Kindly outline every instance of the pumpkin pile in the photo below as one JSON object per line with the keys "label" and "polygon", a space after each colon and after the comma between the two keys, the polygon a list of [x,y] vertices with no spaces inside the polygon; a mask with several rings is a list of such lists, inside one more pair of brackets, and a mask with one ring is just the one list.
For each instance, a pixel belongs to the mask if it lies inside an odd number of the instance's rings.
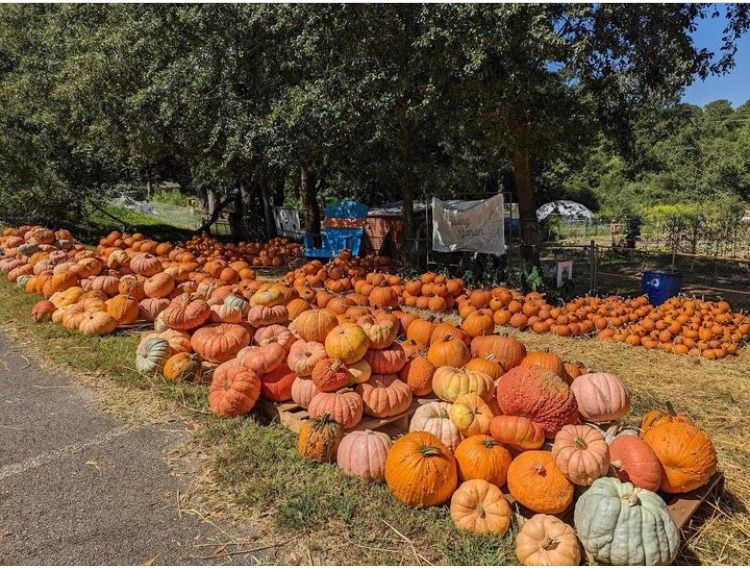
{"label": "pumpkin pile", "polygon": [[[349,250],[344,250],[336,257],[325,264],[321,261],[316,259],[306,263],[301,267],[287,273],[282,280],[285,285],[294,286],[297,290],[314,289],[323,289],[329,292],[340,294],[354,290],[357,282],[365,279],[368,273],[378,272],[387,274],[391,272],[390,261],[388,257],[369,254],[363,257],[354,257]],[[400,284],[400,278],[395,282]]]}
{"label": "pumpkin pile", "polygon": [[662,350],[666,352],[717,359],[736,354],[737,350],[750,332],[750,317],[740,313],[732,311],[729,303],[725,301],[714,302],[680,296],[671,298],[641,319],[619,330],[603,329],[599,334],[599,339],[605,341],[623,341],[630,345]]}
{"label": "pumpkin pile", "polygon": [[305,248],[301,244],[292,242],[285,238],[273,238],[264,243],[259,242],[223,243],[207,235],[195,235],[190,239],[176,245],[194,255],[200,264],[207,262],[212,259],[220,259],[230,263],[234,261],[245,261],[254,267],[283,267],[291,260],[302,256]]}

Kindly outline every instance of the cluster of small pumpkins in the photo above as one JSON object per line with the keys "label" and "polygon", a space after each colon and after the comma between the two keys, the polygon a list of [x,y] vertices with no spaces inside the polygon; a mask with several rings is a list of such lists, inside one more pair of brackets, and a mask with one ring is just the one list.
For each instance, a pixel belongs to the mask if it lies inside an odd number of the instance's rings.
{"label": "cluster of small pumpkins", "polygon": [[344,250],[335,258],[325,264],[319,260],[313,260],[294,270],[288,272],[281,281],[285,284],[299,289],[323,289],[329,292],[339,294],[353,291],[356,283],[366,277],[368,273],[378,272],[389,276],[391,270],[390,257],[370,254],[363,257],[353,256],[350,250]]}
{"label": "cluster of small pumpkins", "polygon": [[254,267],[281,267],[287,265],[289,261],[302,256],[305,248],[301,244],[289,241],[289,239],[277,237],[263,243],[257,242],[223,243],[205,234],[197,235],[177,245],[193,254],[199,262],[207,262],[212,259],[222,259],[230,262],[244,260]]}
{"label": "cluster of small pumpkins", "polygon": [[625,342],[632,346],[639,346],[683,355],[700,356],[709,359],[719,359],[734,354],[750,332],[750,317],[738,312],[733,312],[729,303],[725,301],[715,302],[679,296],[668,299],[664,304],[655,308],[643,318],[619,330],[605,329],[599,332],[599,339],[605,341],[618,341]]}

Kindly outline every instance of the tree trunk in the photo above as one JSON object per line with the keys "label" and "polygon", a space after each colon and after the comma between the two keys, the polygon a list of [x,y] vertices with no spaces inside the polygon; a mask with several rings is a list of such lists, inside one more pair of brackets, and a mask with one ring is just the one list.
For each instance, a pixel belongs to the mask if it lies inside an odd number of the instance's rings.
{"label": "tree trunk", "polygon": [[269,192],[268,179],[262,176],[259,180],[259,184],[261,200],[263,207],[265,223],[266,233],[267,238],[269,239],[277,236],[276,227],[273,212],[273,208]]}
{"label": "tree trunk", "polygon": [[[209,218],[199,227],[194,232],[195,235],[209,230],[210,228],[218,219],[222,210],[233,201],[236,199],[236,195],[231,194],[212,209]],[[213,197],[213,201],[215,201],[215,194],[210,189],[208,195]]]}
{"label": "tree trunk", "polygon": [[540,234],[540,229],[536,214],[536,209],[532,175],[528,150],[524,148],[514,149],[512,158],[518,201],[518,205],[521,229],[521,254],[524,261],[530,267],[540,267],[540,255],[539,246],[541,241]]}
{"label": "tree trunk", "polygon": [[321,225],[320,212],[320,208],[317,199],[315,175],[308,166],[302,166],[300,172],[300,184],[299,188],[300,194],[300,203],[302,211],[303,223],[303,228],[305,232],[313,234],[319,234]]}

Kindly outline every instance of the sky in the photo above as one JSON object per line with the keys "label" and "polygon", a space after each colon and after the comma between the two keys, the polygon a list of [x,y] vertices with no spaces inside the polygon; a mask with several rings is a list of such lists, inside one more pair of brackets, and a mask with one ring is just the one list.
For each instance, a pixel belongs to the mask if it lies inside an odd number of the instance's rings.
{"label": "sky", "polygon": [[[728,74],[721,76],[716,75],[710,76],[704,81],[697,80],[685,90],[683,101],[701,106],[716,99],[728,99],[735,108],[750,99],[750,34],[746,33],[738,42],[738,49],[735,55],[736,65]],[[700,48],[704,47],[718,53],[725,21],[722,17],[702,20],[693,36],[696,46]]]}

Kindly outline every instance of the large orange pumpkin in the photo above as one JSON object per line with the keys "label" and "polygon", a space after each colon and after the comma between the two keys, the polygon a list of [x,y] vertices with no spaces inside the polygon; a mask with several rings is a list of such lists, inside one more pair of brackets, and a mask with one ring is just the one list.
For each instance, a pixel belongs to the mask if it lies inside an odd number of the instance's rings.
{"label": "large orange pumpkin", "polygon": [[507,478],[507,472],[512,460],[512,456],[509,450],[490,436],[480,434],[468,437],[461,442],[455,451],[455,457],[458,469],[459,479],[463,480],[478,479],[483,479],[497,486],[505,485]]}
{"label": "large orange pumpkin", "polygon": [[565,512],[573,501],[574,486],[563,474],[556,465],[550,451],[533,450],[521,453],[512,462],[508,469],[507,482],[509,491],[518,502],[534,512],[554,515]]}
{"label": "large orange pumpkin", "polygon": [[259,398],[261,385],[260,380],[256,374],[240,365],[235,361],[228,361],[220,365],[215,369],[208,397],[210,410],[216,415],[225,418],[244,415],[250,412]]}
{"label": "large orange pumpkin", "polygon": [[195,331],[191,339],[192,349],[207,361],[214,363],[222,363],[235,357],[240,350],[250,343],[250,335],[242,325],[234,324],[216,324],[203,327]]}
{"label": "large orange pumpkin", "polygon": [[438,438],[426,432],[410,432],[396,441],[389,452],[385,467],[385,479],[389,489],[396,499],[411,507],[426,507],[443,504],[448,500],[456,488],[458,480],[457,468],[454,457],[443,443]]}

